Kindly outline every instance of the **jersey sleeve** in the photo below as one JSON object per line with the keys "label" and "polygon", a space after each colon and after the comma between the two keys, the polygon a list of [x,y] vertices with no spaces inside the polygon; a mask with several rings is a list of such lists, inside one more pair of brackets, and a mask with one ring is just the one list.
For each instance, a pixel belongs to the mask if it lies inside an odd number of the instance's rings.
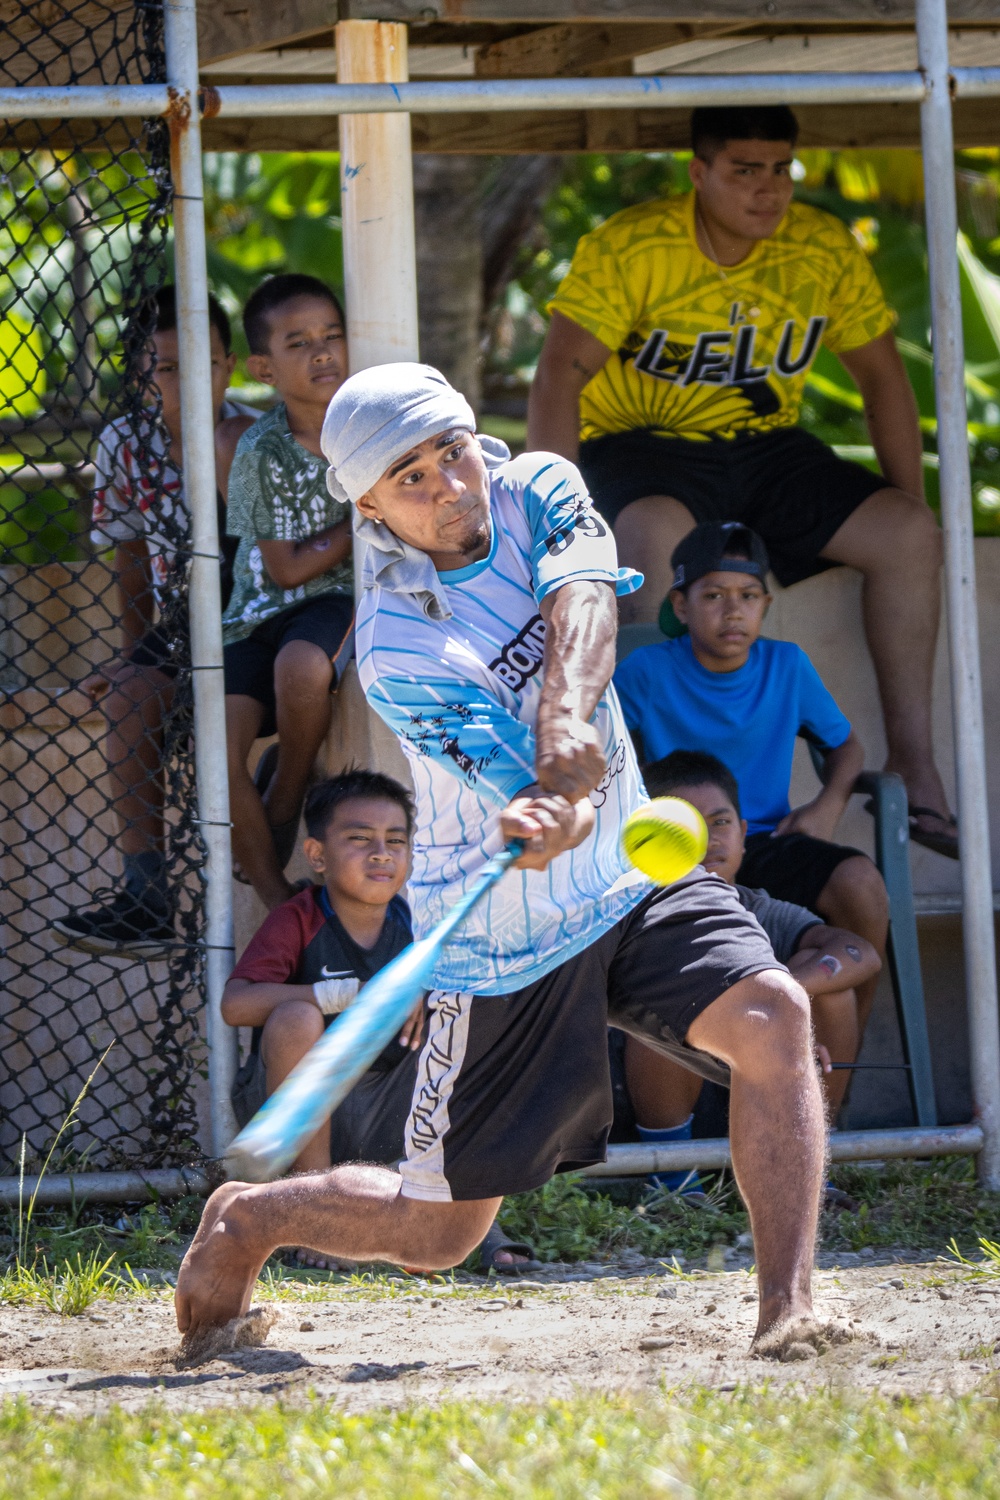
{"label": "jersey sleeve", "polygon": [[[564,584],[578,580],[595,580],[610,583],[618,595],[630,594],[641,586],[644,576],[630,568],[619,568],[615,540],[609,524],[597,513],[579,470],[570,462],[554,454],[528,454],[534,471],[524,485],[524,502],[531,534],[531,569],[534,591],[538,603]],[[510,477],[517,480],[522,459],[511,465]]]}
{"label": "jersey sleeve", "polygon": [[763,890],[749,891],[737,886],[742,904],[755,915],[771,944],[773,952],[780,963],[787,964],[796,952],[805,932],[817,925],[823,925],[822,919],[803,906],[774,898]]}
{"label": "jersey sleeve", "polygon": [[585,235],[579,241],[570,267],[548,308],[548,312],[558,312],[590,333],[612,351],[619,349],[637,322],[637,311],[623,272],[613,225],[605,224]]}
{"label": "jersey sleeve", "polygon": [[125,442],[123,434],[113,424],[103,429],[99,437],[95,454],[95,482],[92,500],[91,539],[95,546],[102,547],[141,538],[145,533],[143,517],[134,500],[133,486],[125,462]]}
{"label": "jersey sleeve", "polygon": [[797,647],[798,673],[799,734],[822,750],[831,750],[843,745],[851,732],[851,725],[822,681],[807,655]]}
{"label": "jersey sleeve", "polygon": [[243,952],[230,977],[253,983],[294,983],[305,947],[313,934],[307,932],[300,904],[297,899],[285,903],[273,910],[266,918]]}
{"label": "jersey sleeve", "polygon": [[366,687],[367,700],[383,720],[415,754],[433,759],[466,785],[468,789],[501,807],[536,779],[534,737],[530,727],[516,719],[486,689],[457,678],[379,676]]}
{"label": "jersey sleeve", "polygon": [[895,319],[885,300],[882,290],[868,257],[846,226],[839,226],[844,242],[839,248],[842,269],[832,294],[824,337],[825,344],[833,353],[848,352],[861,347],[879,337],[894,326]]}

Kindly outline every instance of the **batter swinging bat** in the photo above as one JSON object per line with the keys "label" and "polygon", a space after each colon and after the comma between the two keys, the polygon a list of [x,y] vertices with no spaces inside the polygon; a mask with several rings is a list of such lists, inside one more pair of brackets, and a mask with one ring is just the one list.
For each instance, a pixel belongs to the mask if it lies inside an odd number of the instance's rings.
{"label": "batter swinging bat", "polygon": [[379,1053],[399,1031],[429,983],[445,944],[471,911],[523,851],[523,841],[513,839],[484,868],[474,884],[430,934],[410,946],[371,979],[359,993],[353,1005],[332,1024],[229,1146],[224,1160],[231,1180],[266,1182],[280,1175],[296,1158],[304,1144],[344,1098]]}

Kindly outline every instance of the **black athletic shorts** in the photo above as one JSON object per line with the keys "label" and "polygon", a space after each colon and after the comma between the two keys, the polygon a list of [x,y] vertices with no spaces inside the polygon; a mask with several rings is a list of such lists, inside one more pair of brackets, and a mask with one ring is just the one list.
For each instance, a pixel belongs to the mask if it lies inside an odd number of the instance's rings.
{"label": "black athletic shorts", "polygon": [[525,989],[500,997],[436,991],[429,998],[429,1030],[420,1058],[401,1171],[405,1196],[432,1201],[483,1199],[531,1190],[557,1173],[603,1161],[613,1112],[608,1057],[608,1023],[630,1032],[704,1077],[728,1083],[728,1069],[718,1060],[685,1044],[688,1027],[711,1003],[740,980],[764,970],[782,970],[761,927],[725,882],[700,870],[671,887],[653,891],[589,948]]}
{"label": "black athletic shorts", "polygon": [[[408,1050],[391,1069],[372,1068],[365,1073],[333,1113],[330,1120],[331,1163],[366,1162],[395,1166],[405,1154],[404,1134],[416,1078],[419,1054]],[[259,1050],[251,1053],[238,1072],[231,1095],[235,1117],[242,1129],[257,1112],[266,1100],[266,1066]]]}
{"label": "black athletic shorts", "polygon": [[736,883],[751,889],[762,889],[775,899],[799,905],[815,912],[817,899],[833,872],[843,861],[857,856],[866,857],[859,849],[818,839],[800,832],[777,835],[760,832],[746,838],[744,859],[736,875]]}
{"label": "black athletic shorts", "polygon": [[171,642],[158,626],[150,628],[130,652],[128,658],[129,664],[144,668],[153,668],[172,680],[176,677],[179,669],[172,651]]}
{"label": "black athletic shorts", "polygon": [[265,717],[258,735],[263,738],[276,733],[274,665],[279,651],[291,641],[303,640],[320,646],[329,658],[333,669],[331,691],[335,689],[353,653],[354,600],[350,595],[332,593],[293,606],[265,620],[247,638],[224,647],[225,694],[250,697],[265,706]]}
{"label": "black athletic shorts", "polygon": [[820,552],[843,523],[867,498],[887,484],[883,477],[858,464],[841,458],[811,433],[792,427],[761,434],[740,434],[735,439],[698,441],[664,438],[644,429],[607,435],[581,444],[579,465],[597,508],[612,526],[626,505],[648,495],[668,495],[683,503],[696,521],[741,521],[761,536],[767,548],[772,570],[784,587],[836,565],[818,557]]}

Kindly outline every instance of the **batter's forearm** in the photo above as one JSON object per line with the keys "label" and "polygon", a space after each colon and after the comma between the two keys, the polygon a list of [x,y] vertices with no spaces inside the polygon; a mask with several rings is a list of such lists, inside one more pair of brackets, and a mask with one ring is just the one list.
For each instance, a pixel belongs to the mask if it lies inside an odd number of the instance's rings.
{"label": "batter's forearm", "polygon": [[542,612],[546,619],[545,658],[545,679],[539,703],[536,738],[550,722],[571,719],[589,722],[614,673],[617,626],[617,607],[612,586],[601,582],[585,580],[564,585],[542,603]]}
{"label": "batter's forearm", "polygon": [[536,769],[540,786],[573,802],[590,794],[607,771],[597,732],[590,721],[614,671],[617,621],[615,597],[612,585],[589,580],[565,584],[542,603],[542,611],[547,623],[545,647],[545,677],[535,727]]}

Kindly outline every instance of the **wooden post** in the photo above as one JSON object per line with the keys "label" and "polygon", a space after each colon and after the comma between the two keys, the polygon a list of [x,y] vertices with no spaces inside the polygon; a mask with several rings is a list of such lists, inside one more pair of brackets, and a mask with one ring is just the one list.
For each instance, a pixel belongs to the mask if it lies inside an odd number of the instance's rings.
{"label": "wooden post", "polygon": [[[416,261],[410,119],[409,114],[345,115],[339,118],[345,307],[348,329],[349,362],[351,373],[379,364],[419,359]],[[354,764],[381,770],[410,785],[410,776],[397,738],[364,702],[353,662],[337,694],[337,706],[325,752],[328,774]],[[338,82],[406,82],[408,76],[406,24],[344,20],[335,27]],[[359,593],[363,562],[361,545],[354,539],[355,591]]]}
{"label": "wooden post", "polygon": [[[351,372],[374,365],[419,358],[416,269],[410,117],[406,114],[345,115],[339,118],[345,295]],[[407,26],[401,23],[369,21],[342,21],[335,28],[338,82],[407,82]]]}

